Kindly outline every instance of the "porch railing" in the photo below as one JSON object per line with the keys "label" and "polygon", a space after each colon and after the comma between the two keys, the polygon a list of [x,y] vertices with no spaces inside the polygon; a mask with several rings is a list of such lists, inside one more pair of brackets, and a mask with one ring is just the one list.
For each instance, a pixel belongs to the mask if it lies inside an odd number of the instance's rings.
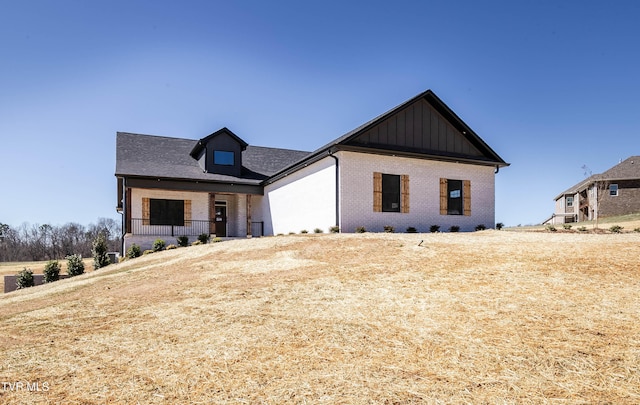
{"label": "porch railing", "polygon": [[[178,225],[151,225],[149,219],[133,218],[131,221],[130,232],[134,235],[172,236],[196,236],[205,233],[210,234],[215,227],[215,221],[203,220],[190,220]],[[264,235],[264,222],[251,222],[251,235],[255,237]]]}

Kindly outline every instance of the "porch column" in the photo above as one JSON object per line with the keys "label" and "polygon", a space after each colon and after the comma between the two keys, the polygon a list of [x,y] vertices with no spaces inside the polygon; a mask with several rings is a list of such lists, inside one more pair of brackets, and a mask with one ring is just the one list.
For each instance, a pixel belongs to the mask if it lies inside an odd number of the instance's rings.
{"label": "porch column", "polygon": [[216,230],[215,225],[216,227],[215,218],[215,194],[210,192],[209,197],[209,234],[215,234]]}
{"label": "porch column", "polygon": [[246,208],[247,228],[247,235],[248,237],[252,235],[251,228],[251,194],[247,194],[246,197]]}

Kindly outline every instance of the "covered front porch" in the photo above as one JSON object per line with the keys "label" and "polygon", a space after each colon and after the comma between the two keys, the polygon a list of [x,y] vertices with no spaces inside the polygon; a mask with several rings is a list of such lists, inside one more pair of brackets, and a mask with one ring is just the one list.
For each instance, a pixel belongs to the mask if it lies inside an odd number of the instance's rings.
{"label": "covered front porch", "polygon": [[150,249],[156,239],[162,239],[168,244],[177,244],[177,237],[187,236],[190,244],[204,234],[221,238],[255,237],[264,236],[264,223],[253,215],[259,205],[260,195],[237,193],[220,193],[171,190],[161,190],[129,189],[127,195],[127,205],[123,217],[125,233],[123,239],[123,255],[134,242],[143,250]]}

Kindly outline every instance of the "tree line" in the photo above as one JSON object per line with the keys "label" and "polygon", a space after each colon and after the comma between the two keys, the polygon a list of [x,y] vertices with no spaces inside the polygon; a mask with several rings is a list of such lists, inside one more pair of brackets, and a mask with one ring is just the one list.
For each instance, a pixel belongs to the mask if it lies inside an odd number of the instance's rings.
{"label": "tree line", "polygon": [[24,223],[16,228],[0,222],[0,262],[15,261],[34,261],[63,259],[67,256],[78,253],[84,257],[92,257],[92,244],[100,234],[104,236],[109,251],[119,251],[121,246],[121,226],[116,220],[109,218],[99,218],[96,223],[92,223],[87,226],[71,222],[60,226],[47,224],[34,224]]}

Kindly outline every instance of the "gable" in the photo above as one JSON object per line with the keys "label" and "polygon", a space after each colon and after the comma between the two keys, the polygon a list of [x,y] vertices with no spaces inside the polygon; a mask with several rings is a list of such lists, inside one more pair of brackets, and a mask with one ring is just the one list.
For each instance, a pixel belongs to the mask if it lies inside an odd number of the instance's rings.
{"label": "gable", "polygon": [[348,145],[438,155],[445,155],[478,158],[483,158],[484,154],[469,139],[467,131],[458,129],[429,103],[425,98],[421,98],[384,118],[344,144]]}

